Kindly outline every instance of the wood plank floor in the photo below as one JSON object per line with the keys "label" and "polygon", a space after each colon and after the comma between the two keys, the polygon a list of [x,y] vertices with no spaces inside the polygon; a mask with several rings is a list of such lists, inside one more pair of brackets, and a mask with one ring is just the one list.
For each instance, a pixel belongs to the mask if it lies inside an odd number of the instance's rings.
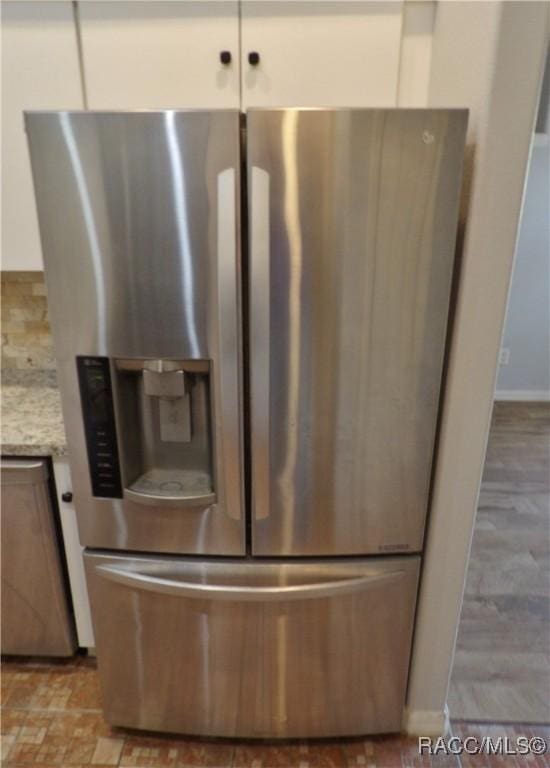
{"label": "wood plank floor", "polygon": [[550,723],[550,403],[495,403],[465,592],[449,699],[450,717],[482,721]]}

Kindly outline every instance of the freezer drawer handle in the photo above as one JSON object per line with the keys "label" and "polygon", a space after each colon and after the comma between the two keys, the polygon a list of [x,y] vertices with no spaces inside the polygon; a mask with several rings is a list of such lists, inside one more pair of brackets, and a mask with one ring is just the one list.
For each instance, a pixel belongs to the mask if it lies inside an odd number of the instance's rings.
{"label": "freezer drawer handle", "polygon": [[231,586],[179,581],[143,574],[106,565],[101,565],[96,568],[99,575],[109,580],[131,588],[178,596],[199,599],[209,599],[235,601],[279,601],[317,599],[362,591],[366,589],[398,580],[404,575],[405,571],[398,570],[376,575],[370,575],[333,581],[279,587]]}

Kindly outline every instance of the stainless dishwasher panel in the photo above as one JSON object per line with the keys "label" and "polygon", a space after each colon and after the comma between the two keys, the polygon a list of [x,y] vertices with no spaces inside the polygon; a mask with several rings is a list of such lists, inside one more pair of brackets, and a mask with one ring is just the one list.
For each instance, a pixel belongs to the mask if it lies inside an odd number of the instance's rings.
{"label": "stainless dishwasher panel", "polygon": [[75,632],[62,571],[61,559],[48,486],[48,472],[45,460],[6,460],[1,461],[2,502],[1,539],[2,568],[1,573],[1,649],[4,654],[56,656],[71,656],[76,649]]}
{"label": "stainless dishwasher panel", "polygon": [[227,737],[319,737],[400,731],[410,651],[419,564],[418,557],[284,563],[265,561],[261,564],[232,560],[205,563],[182,558],[109,556],[87,552],[85,558],[92,610],[105,717],[113,725],[153,730]]}

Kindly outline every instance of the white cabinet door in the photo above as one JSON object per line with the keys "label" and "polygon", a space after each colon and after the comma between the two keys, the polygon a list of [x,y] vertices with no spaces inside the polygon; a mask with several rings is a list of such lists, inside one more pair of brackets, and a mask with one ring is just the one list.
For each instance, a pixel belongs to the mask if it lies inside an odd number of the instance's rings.
{"label": "white cabinet door", "polygon": [[[79,11],[85,82],[88,106],[92,109],[179,108],[239,108],[239,25],[237,0],[214,2],[155,2],[79,2]],[[222,51],[231,53],[231,63],[223,64],[219,58]]]}
{"label": "white cabinet door", "polygon": [[76,32],[71,2],[8,2],[2,4],[2,268],[8,270],[41,270],[43,267],[27,143],[24,130],[23,111],[35,109],[79,109],[83,107]]}
{"label": "white cabinet door", "polygon": [[[403,4],[399,2],[349,2],[345,1],[281,2],[277,0],[242,0],[242,91],[243,107],[264,106],[330,106],[334,107],[395,106],[397,93]],[[251,52],[259,53],[259,63],[255,66],[249,63],[248,57]]]}

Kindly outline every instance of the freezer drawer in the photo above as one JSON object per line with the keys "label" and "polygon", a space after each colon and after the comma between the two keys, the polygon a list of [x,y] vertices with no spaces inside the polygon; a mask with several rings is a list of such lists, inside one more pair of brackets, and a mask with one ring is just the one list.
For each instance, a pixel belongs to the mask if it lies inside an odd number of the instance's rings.
{"label": "freezer drawer", "polygon": [[212,561],[150,557],[135,558],[86,553],[85,558],[90,593],[105,717],[114,725],[153,730],[228,737],[317,737],[397,731],[401,728],[420,559],[414,557],[295,563]]}
{"label": "freezer drawer", "polygon": [[46,463],[40,460],[3,460],[1,464],[2,500],[1,547],[2,562],[1,617],[2,628],[1,649],[3,654],[56,656],[71,656],[76,650],[75,631],[62,569],[61,558],[47,482],[48,474]]}

